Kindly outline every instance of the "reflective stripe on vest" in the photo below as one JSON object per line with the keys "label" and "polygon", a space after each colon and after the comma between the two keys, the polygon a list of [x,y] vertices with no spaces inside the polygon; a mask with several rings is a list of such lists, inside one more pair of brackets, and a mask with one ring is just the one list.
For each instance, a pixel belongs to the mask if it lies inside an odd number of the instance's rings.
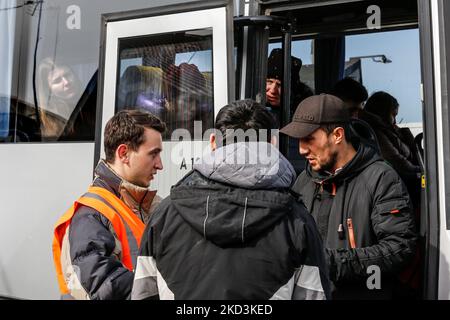
{"label": "reflective stripe on vest", "polygon": [[133,265],[127,233],[127,229],[129,229],[134,239],[130,239],[130,241],[135,241],[139,247],[142,235],[146,226],[132,211],[127,205],[111,192],[103,188],[97,187],[90,187],[87,193],[78,199],[70,209],[66,211],[64,215],[57,222],[54,229],[54,235],[52,247],[55,267],[60,291],[62,295],[71,293],[64,279],[62,268],[61,260],[62,242],[67,229],[70,224],[72,219],[78,208],[82,205],[92,208],[103,215],[110,221],[117,236],[122,246],[122,264],[131,271],[133,271]]}

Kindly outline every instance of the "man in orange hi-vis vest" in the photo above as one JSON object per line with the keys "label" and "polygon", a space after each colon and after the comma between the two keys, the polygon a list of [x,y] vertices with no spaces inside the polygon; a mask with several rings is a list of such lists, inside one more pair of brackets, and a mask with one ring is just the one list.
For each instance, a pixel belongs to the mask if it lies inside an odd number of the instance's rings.
{"label": "man in orange hi-vis vest", "polygon": [[63,299],[126,299],[130,296],[133,283],[133,272],[143,231],[150,215],[160,200],[155,191],[150,191],[149,185],[157,171],[163,168],[160,154],[162,150],[162,135],[167,127],[162,121],[150,113],[134,110],[123,110],[112,117],[106,125],[104,135],[105,160],[100,160],[95,170],[95,177],[91,186],[58,221],[54,229],[53,253],[58,282]]}

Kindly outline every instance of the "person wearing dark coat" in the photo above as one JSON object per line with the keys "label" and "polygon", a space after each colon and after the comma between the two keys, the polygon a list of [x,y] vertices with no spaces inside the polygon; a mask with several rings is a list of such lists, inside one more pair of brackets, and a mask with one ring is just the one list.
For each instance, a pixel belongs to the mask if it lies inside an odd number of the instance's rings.
{"label": "person wearing dark coat", "polygon": [[[309,299],[320,300],[329,298],[329,284],[322,244],[314,221],[296,195],[291,193],[290,188],[296,177],[294,170],[286,159],[272,144],[275,140],[268,135],[264,138],[259,135],[262,129],[271,129],[275,127],[274,121],[267,109],[251,100],[241,100],[224,107],[218,112],[215,125],[216,133],[211,135],[210,142],[211,148],[185,177],[171,189],[170,196],[163,200],[151,218],[143,237],[134,280],[132,299],[232,299],[236,300],[273,299]],[[257,140],[230,142],[231,130],[257,131]]]}
{"label": "person wearing dark coat", "polygon": [[[276,119],[278,127],[280,127],[281,119],[281,88],[283,77],[283,64],[282,62],[283,54],[282,50],[277,48],[272,50],[269,56],[267,69],[266,92],[267,106],[274,115]],[[291,57],[291,93],[290,97],[291,105],[291,113],[289,117],[290,120],[299,103],[304,99],[314,94],[311,88],[300,80],[300,72],[302,65],[302,60],[295,57]]]}
{"label": "person wearing dark coat", "polygon": [[[283,76],[283,53],[281,49],[277,48],[272,50],[269,56],[268,61],[266,87],[266,97],[267,101],[266,106],[275,118],[277,128],[282,127],[281,118],[282,107],[281,104],[281,88]],[[302,65],[302,60],[295,57],[291,57],[291,79],[290,110],[289,120],[291,120],[294,112],[297,107],[302,100],[314,94],[312,89],[300,80],[300,72]],[[297,150],[297,144],[295,139],[289,138],[289,147],[287,157],[293,166],[297,174],[304,170],[306,163],[304,158],[300,156]]]}
{"label": "person wearing dark coat", "polygon": [[336,83],[330,93],[335,96],[341,99],[347,106],[352,117],[358,118],[360,112],[364,109],[364,104],[368,97],[368,93],[366,88],[359,82],[349,77],[346,77]]}
{"label": "person wearing dark coat", "polygon": [[373,134],[368,126],[355,126],[350,118],[348,110],[343,101],[333,95],[323,95],[306,98],[298,107],[291,123],[281,129],[282,133],[299,139],[299,151],[308,161],[307,168],[298,178],[292,189],[297,192],[314,218],[324,241],[329,268],[330,279],[333,283],[333,299],[392,299],[394,278],[413,257],[416,249],[417,234],[409,196],[405,186],[396,172],[379,155]]}
{"label": "person wearing dark coat", "polygon": [[410,194],[413,199],[419,199],[421,167],[419,165],[418,154],[414,142],[414,138],[411,132],[408,128],[399,128],[396,124],[396,116],[398,112],[399,105],[396,99],[388,93],[380,91],[375,93],[368,99],[363,112],[360,113],[360,119],[365,121],[371,126],[375,133],[379,143],[382,157],[394,168],[408,187]]}

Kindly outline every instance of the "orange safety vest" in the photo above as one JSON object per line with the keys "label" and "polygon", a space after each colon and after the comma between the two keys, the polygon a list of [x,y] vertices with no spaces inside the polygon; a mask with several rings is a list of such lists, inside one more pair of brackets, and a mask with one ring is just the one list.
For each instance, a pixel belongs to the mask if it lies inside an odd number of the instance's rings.
{"label": "orange safety vest", "polygon": [[[115,195],[104,188],[91,186],[86,194],[80,197],[74,204],[57,222],[54,229],[54,236],[52,245],[54,262],[61,294],[65,295],[70,293],[63,276],[61,260],[62,242],[67,229],[70,224],[72,219],[78,208],[82,205],[92,208],[105,216],[112,224],[114,230],[122,246],[122,262],[125,267],[133,272],[132,260],[128,242],[126,229],[124,222],[127,224],[133,235],[136,240],[138,246],[140,246],[141,238],[145,228],[145,224],[138,218],[126,204]],[[93,193],[93,197],[88,195]]]}

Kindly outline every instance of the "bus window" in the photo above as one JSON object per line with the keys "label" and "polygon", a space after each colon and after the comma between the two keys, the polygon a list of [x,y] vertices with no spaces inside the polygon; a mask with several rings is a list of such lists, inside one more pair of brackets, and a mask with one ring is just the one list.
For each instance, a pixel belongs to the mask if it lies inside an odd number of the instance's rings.
{"label": "bus window", "polygon": [[420,85],[421,81],[420,70],[419,33],[418,29],[405,30],[358,35],[346,36],[346,59],[347,63],[352,62],[359,65],[359,70],[360,80],[367,89],[369,96],[378,91],[383,91],[388,93],[397,99],[399,106],[396,121],[397,125],[401,127],[409,127],[414,136],[422,132],[422,111],[420,93]]}
{"label": "bus window", "polygon": [[[304,83],[310,88],[314,91],[315,84],[314,81],[314,74],[313,53],[314,55],[313,46],[314,42],[310,39],[305,40],[297,40],[292,42],[291,55],[302,60],[302,66],[300,70],[300,80]],[[280,42],[269,44],[268,53],[272,52],[273,49],[282,47]]]}
{"label": "bus window", "polygon": [[213,126],[214,115],[212,73],[212,29],[204,29],[166,34],[121,39],[119,43],[119,67],[120,73],[118,77],[116,100],[116,112],[123,109],[136,108],[144,109],[161,118],[167,124],[168,130],[162,139],[170,140],[173,130],[181,128],[189,131],[194,138],[194,121],[202,121],[202,135],[205,130]]}

